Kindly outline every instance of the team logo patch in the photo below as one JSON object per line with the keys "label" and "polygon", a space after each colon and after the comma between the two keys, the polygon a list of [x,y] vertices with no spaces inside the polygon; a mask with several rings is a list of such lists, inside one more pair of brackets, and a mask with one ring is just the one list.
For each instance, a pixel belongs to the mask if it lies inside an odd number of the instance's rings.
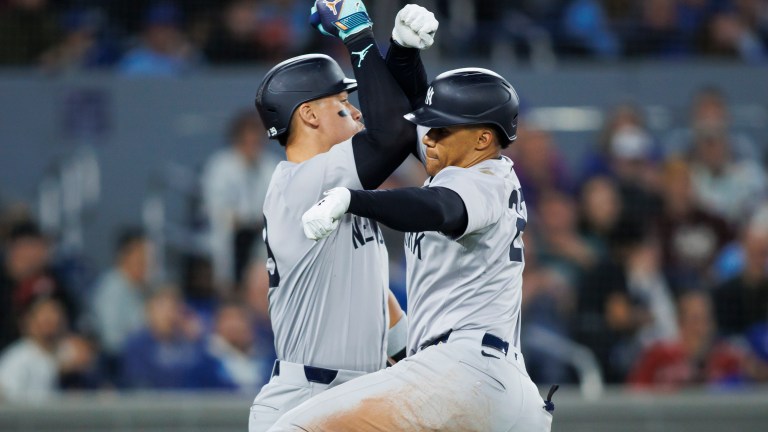
{"label": "team logo patch", "polygon": [[432,105],[432,100],[434,93],[434,88],[432,87],[431,86],[428,90],[425,101],[426,106],[427,105]]}
{"label": "team logo patch", "polygon": [[277,131],[275,127],[271,127],[268,131],[268,135],[269,137],[273,137],[277,135]]}
{"label": "team logo patch", "polygon": [[338,3],[343,3],[344,0],[337,0],[333,1],[323,0],[323,3],[329,8],[334,15],[338,15],[338,12],[336,7]]}

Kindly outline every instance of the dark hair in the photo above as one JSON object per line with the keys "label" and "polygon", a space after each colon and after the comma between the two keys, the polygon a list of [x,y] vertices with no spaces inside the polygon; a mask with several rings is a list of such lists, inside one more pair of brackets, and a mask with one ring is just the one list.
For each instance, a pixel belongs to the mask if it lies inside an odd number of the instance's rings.
{"label": "dark hair", "polygon": [[290,131],[276,137],[278,141],[278,142],[281,146],[286,147]]}
{"label": "dark hair", "polygon": [[147,236],[143,229],[136,227],[128,227],[121,230],[117,237],[116,246],[115,250],[118,257],[122,255],[132,246],[136,243],[146,240]]}
{"label": "dark hair", "polygon": [[45,239],[44,235],[37,224],[32,221],[22,221],[12,226],[8,237],[9,243],[12,243],[25,238],[40,239]]}
{"label": "dark hair", "polygon": [[253,109],[242,111],[235,115],[230,122],[227,133],[227,137],[230,143],[235,143],[244,132],[250,128],[264,131],[264,127],[257,113]]}
{"label": "dark hair", "polygon": [[511,141],[506,138],[506,134],[500,127],[493,125],[487,125],[492,127],[495,133],[497,141],[502,149],[506,149],[515,141]]}

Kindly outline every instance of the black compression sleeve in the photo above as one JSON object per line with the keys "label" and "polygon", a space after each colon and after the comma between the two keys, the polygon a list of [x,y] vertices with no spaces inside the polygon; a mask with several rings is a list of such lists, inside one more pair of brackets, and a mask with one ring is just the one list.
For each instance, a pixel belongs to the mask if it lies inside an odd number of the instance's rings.
{"label": "black compression sleeve", "polygon": [[386,63],[390,72],[409,100],[413,110],[417,109],[422,105],[429,87],[427,74],[418,49],[414,48],[407,48],[397,44],[394,40],[390,40],[390,47],[386,57]]}
{"label": "black compression sleeve", "polygon": [[390,73],[378,49],[371,30],[365,30],[348,38],[345,43],[350,53],[355,76],[358,81],[358,98],[366,129],[354,136],[352,142],[357,172],[362,185],[366,189],[375,189],[403,162],[410,152],[416,139],[416,127],[402,117],[411,110],[408,100]]}
{"label": "black compression sleeve", "polygon": [[438,231],[450,236],[457,236],[462,234],[466,229],[468,222],[468,214],[463,201],[457,193],[447,188],[441,187],[432,187],[416,188],[415,187],[380,191],[367,191],[351,190],[351,198],[348,212],[357,215],[374,219],[394,229],[405,232]]}

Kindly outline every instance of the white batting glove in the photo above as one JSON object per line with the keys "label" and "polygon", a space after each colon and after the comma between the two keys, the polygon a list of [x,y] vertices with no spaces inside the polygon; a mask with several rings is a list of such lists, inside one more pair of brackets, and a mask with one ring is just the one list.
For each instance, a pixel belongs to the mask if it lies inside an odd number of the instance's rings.
{"label": "white batting glove", "polygon": [[416,48],[421,50],[428,49],[434,42],[434,36],[438,28],[439,24],[433,13],[423,7],[413,4],[409,4],[402,8],[398,13],[395,20],[395,24],[392,33],[392,37],[395,42],[404,47],[411,48]]}
{"label": "white batting glove", "polygon": [[347,211],[350,205],[351,193],[347,188],[337,187],[324,192],[325,197],[303,214],[302,219],[303,229],[306,237],[312,240],[319,240],[328,237],[337,227],[340,220]]}

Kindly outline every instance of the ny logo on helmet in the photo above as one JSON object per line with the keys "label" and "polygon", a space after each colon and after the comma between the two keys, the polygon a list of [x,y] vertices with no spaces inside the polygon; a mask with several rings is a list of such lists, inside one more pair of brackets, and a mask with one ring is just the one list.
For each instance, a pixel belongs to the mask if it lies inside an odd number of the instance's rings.
{"label": "ny logo on helmet", "polygon": [[432,105],[432,100],[434,93],[434,88],[432,87],[431,86],[428,90],[426,97],[425,104],[428,105]]}
{"label": "ny logo on helmet", "polygon": [[337,12],[336,5],[339,3],[344,1],[342,0],[335,0],[333,1],[323,0],[324,4],[329,8],[334,15],[338,15],[338,10]]}
{"label": "ny logo on helmet", "polygon": [[273,137],[277,135],[277,129],[274,127],[270,127],[268,131],[268,137]]}

